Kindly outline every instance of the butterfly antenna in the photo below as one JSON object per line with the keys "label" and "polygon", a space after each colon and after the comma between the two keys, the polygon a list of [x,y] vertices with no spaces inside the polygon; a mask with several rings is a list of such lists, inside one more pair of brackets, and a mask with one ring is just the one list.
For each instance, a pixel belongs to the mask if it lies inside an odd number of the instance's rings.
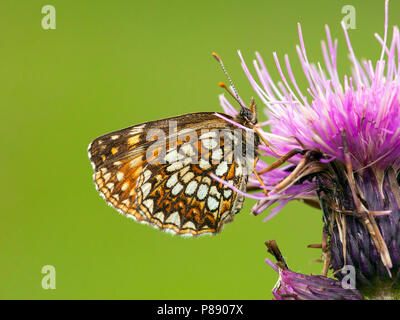
{"label": "butterfly antenna", "polygon": [[243,106],[241,102],[238,98],[238,97],[234,95],[230,89],[222,82],[219,82],[218,85],[223,88],[228,92],[228,94],[232,96],[235,100],[236,101],[242,106]]}
{"label": "butterfly antenna", "polygon": [[218,61],[230,84],[232,88],[234,93],[232,93],[229,89],[224,83],[220,82],[219,85],[221,87],[225,89],[242,107],[246,107],[245,106],[241,100],[241,99],[234,85],[232,80],[227,71],[221,59],[217,53],[212,53],[212,54],[217,61]]}

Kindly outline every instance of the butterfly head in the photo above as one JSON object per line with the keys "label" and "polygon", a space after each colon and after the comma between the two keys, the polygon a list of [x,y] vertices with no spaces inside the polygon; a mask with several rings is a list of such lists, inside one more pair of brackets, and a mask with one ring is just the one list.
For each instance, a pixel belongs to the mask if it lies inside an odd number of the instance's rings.
{"label": "butterfly head", "polygon": [[258,121],[257,112],[256,106],[254,98],[252,98],[251,103],[249,107],[245,106],[241,106],[241,108],[240,112],[238,116],[239,120],[244,124],[250,127],[256,125]]}
{"label": "butterfly head", "polygon": [[241,107],[240,112],[236,118],[237,121],[246,126],[251,127],[257,124],[258,119],[257,115],[256,106],[254,98],[253,97],[251,101],[250,106],[246,106],[242,101],[236,90],[230,77],[220,57],[215,53],[213,53],[214,58],[218,61],[222,68],[230,83],[233,92],[222,82],[219,83],[219,86],[223,88],[238,102]]}

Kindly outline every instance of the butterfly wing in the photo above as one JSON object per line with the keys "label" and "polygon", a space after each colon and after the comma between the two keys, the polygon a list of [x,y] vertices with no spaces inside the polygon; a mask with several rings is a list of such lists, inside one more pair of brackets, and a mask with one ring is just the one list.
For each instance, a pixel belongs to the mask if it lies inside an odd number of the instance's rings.
{"label": "butterfly wing", "polygon": [[[96,187],[107,203],[122,213],[140,222],[149,224],[155,227],[181,235],[213,234],[219,232],[224,224],[233,220],[234,215],[243,207],[243,197],[228,187],[214,180],[209,174],[215,174],[241,190],[245,190],[247,182],[247,163],[234,155],[233,147],[238,137],[232,132],[239,129],[211,112],[203,112],[155,121],[137,125],[104,135],[94,140],[89,146],[89,156],[95,172],[94,179]],[[218,135],[216,130],[224,130],[224,136]]]}

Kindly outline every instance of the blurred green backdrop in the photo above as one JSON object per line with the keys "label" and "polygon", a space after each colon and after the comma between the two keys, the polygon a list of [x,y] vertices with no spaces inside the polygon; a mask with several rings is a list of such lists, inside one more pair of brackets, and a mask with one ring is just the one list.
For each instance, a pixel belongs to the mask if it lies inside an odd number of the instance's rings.
{"label": "blurred green backdrop", "polygon": [[[248,102],[254,94],[241,69],[236,50],[240,48],[250,64],[256,50],[262,54],[273,76],[278,77],[270,54],[276,50],[281,57],[288,52],[300,85],[305,86],[295,49],[298,40],[296,23],[301,22],[310,60],[322,60],[319,41],[324,38],[324,25],[328,23],[334,36],[339,39],[339,62],[341,75],[348,70],[347,52],[340,24],[342,6],[350,4],[356,8],[356,30],[351,30],[350,35],[357,57],[379,58],[380,49],[372,33],[383,33],[384,6],[383,1],[165,1],[20,1],[2,0],[0,4],[0,75],[2,171],[1,196],[0,271],[0,299],[269,299],[278,275],[263,262],[268,255],[263,241],[276,238],[292,270],[307,273],[319,273],[323,265],[310,261],[319,258],[319,250],[305,248],[307,244],[319,242],[321,238],[321,213],[300,203],[291,203],[269,222],[261,223],[266,214],[254,218],[249,212],[255,201],[247,199],[243,211],[218,236],[193,239],[181,239],[126,219],[108,206],[97,193],[92,182],[92,172],[86,149],[90,141],[101,134],[138,123],[191,112],[220,110],[218,81],[225,81],[224,75],[211,55],[214,50],[222,56],[243,98]],[[41,7],[51,3],[56,9],[56,30],[43,30],[41,26]],[[56,269],[56,290],[44,290],[41,286],[43,265],[53,265]],[[400,2],[390,4],[390,24],[396,24],[400,16]]]}

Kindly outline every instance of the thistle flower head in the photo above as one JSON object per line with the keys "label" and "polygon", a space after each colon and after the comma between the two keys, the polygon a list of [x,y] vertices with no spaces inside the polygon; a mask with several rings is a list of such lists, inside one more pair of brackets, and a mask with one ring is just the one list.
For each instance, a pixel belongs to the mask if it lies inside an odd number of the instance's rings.
{"label": "thistle flower head", "polygon": [[[261,56],[257,53],[253,64],[256,76],[251,71],[239,51],[243,69],[258,96],[258,100],[266,105],[264,111],[269,120],[259,126],[269,126],[268,130],[257,130],[271,145],[260,146],[262,153],[279,159],[271,165],[259,160],[254,170],[259,174],[250,178],[248,184],[249,189],[260,188],[265,192],[251,196],[259,199],[252,211],[258,214],[278,202],[267,219],[274,215],[290,200],[302,199],[323,209],[325,273],[329,267],[338,272],[345,264],[354,265],[357,274],[358,288],[375,287],[395,288],[400,287],[400,178],[400,33],[397,27],[393,28],[392,39],[388,41],[388,0],[385,6],[384,37],[375,35],[381,48],[381,54],[378,60],[358,60],[351,44],[348,32],[342,22],[347,49],[352,66],[352,73],[339,76],[337,63],[338,41],[332,39],[329,29],[326,25],[326,42],[322,42],[324,63],[311,63],[308,59],[300,24],[298,30],[300,43],[296,48],[299,59],[308,87],[306,91],[301,90],[294,75],[287,54],[282,61],[274,52],[273,59],[280,76],[280,82],[273,81]],[[225,112],[232,114],[234,109],[222,95],[220,99]]]}
{"label": "thistle flower head", "polygon": [[[338,41],[332,39],[328,26],[326,26],[326,41],[322,42],[324,64],[310,62],[307,55],[300,24],[298,26],[300,44],[296,46],[298,57],[308,84],[306,92],[301,91],[294,75],[287,54],[282,62],[274,52],[273,59],[281,78],[277,83],[273,81],[261,56],[257,53],[253,64],[257,77],[253,76],[241,53],[239,53],[243,69],[259,98],[267,107],[263,110],[269,119],[262,124],[270,126],[268,131],[260,131],[274,148],[261,147],[265,154],[275,157],[277,153],[283,155],[294,149],[317,150],[323,155],[322,163],[335,160],[345,163],[347,155],[354,171],[369,167],[376,171],[383,171],[390,165],[396,172],[400,167],[400,35],[398,27],[393,27],[393,34],[390,45],[388,39],[388,12],[386,4],[385,26],[383,39],[375,34],[383,51],[378,61],[358,60],[352,47],[346,27],[342,24],[346,40],[346,45],[352,65],[352,73],[339,77],[337,67]],[[303,184],[280,194],[279,200],[284,203],[295,198],[314,198],[317,187],[315,183]],[[288,167],[263,175],[265,187],[273,190],[278,181],[290,174]],[[259,213],[278,199],[272,196],[261,202],[254,210]],[[219,100],[226,113],[235,114],[235,110],[222,95]],[[303,155],[299,154],[287,160],[291,163],[298,164]],[[263,169],[268,165],[260,161],[258,169]]]}
{"label": "thistle flower head", "polygon": [[276,300],[363,300],[364,298],[360,292],[353,288],[344,287],[343,283],[340,281],[319,275],[307,275],[291,271],[287,266],[274,240],[266,242],[269,252],[273,254],[277,260],[277,265],[267,258],[265,262],[269,265],[279,274],[279,278],[272,291],[273,294]]}
{"label": "thistle flower head", "polygon": [[[341,281],[333,279],[320,275],[307,275],[295,272],[288,269],[284,270],[278,268],[279,278],[273,290],[273,294],[276,300],[363,300],[364,298],[358,290],[354,289],[349,289],[343,288]],[[267,259],[266,262],[272,266],[274,264]]]}
{"label": "thistle flower head", "polygon": [[[346,39],[353,72],[340,79],[337,69],[337,40],[333,41],[326,25],[327,43],[322,42],[325,69],[320,63],[314,64],[309,62],[304,43],[300,25],[298,25],[300,44],[296,48],[301,65],[308,83],[307,93],[301,91],[292,72],[287,54],[282,63],[275,52],[272,56],[281,77],[280,83],[275,83],[270,76],[266,66],[259,53],[253,63],[258,77],[257,83],[240,53],[243,68],[259,98],[266,106],[270,129],[268,139],[278,153],[285,154],[295,148],[320,151],[329,158],[345,161],[343,135],[344,133],[351,158],[352,166],[355,170],[370,166],[383,169],[390,165],[396,169],[400,168],[400,95],[400,55],[400,37],[398,28],[394,26],[391,44],[387,47],[387,14],[384,40],[377,36],[382,47],[382,55],[378,61],[366,60],[358,61],[351,45],[346,27],[342,24]],[[276,156],[270,150],[265,149],[272,156]],[[294,159],[299,161],[300,155]]]}

